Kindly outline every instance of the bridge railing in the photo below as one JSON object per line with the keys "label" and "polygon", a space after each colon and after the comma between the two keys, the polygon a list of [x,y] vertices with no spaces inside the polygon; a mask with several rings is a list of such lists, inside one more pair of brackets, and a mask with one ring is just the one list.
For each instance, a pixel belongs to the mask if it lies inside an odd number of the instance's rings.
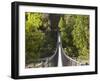
{"label": "bridge railing", "polygon": [[62,60],[62,65],[65,66],[77,66],[82,64],[80,63],[74,59],[73,59],[66,54],[63,49],[62,44],[61,38],[60,35],[61,37],[60,32],[58,35],[60,39],[60,43],[59,44],[61,48],[61,52]]}
{"label": "bridge railing", "polygon": [[45,67],[56,66],[57,66],[57,61],[58,63],[57,59],[58,61],[58,50],[57,47],[54,53],[51,57],[48,57],[45,63]]}
{"label": "bridge railing", "polygon": [[65,53],[62,47],[61,50],[63,61],[63,66],[76,66],[81,65],[81,63],[77,61],[74,59],[73,59],[67,55]]}
{"label": "bridge railing", "polygon": [[42,58],[35,60],[30,60],[28,63],[27,61],[26,68],[37,68],[44,67],[57,66],[58,52],[57,54],[58,50],[57,47],[53,55],[49,57]]}

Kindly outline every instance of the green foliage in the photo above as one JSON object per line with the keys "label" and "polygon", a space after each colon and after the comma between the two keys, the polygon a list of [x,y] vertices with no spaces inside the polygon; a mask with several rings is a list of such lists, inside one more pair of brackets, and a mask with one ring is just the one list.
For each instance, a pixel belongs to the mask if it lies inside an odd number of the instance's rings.
{"label": "green foliage", "polygon": [[39,49],[40,49],[42,45],[41,41],[43,41],[44,35],[42,32],[39,31],[37,32],[26,33],[26,52],[27,56],[25,57],[28,59],[27,57],[31,57],[29,59],[31,58],[35,58],[35,59],[39,57],[40,57]]}
{"label": "green foliage", "polygon": [[76,19],[73,32],[73,37],[74,45],[76,45],[76,46],[79,50],[79,55],[80,53],[79,58],[81,59],[85,59],[85,60],[89,59],[89,20],[88,16],[77,16]]}
{"label": "green foliage", "polygon": [[59,23],[59,27],[61,32],[62,45],[66,54],[72,57],[73,57],[73,56],[77,58],[77,59],[82,61],[83,60],[87,60],[88,62],[89,58],[89,16],[85,15],[64,15],[62,19],[62,16]]}
{"label": "green foliage", "polygon": [[42,47],[44,47],[40,49],[41,53],[41,57],[45,57],[43,56],[47,57],[52,55],[53,54],[56,47],[57,39],[57,33],[53,31],[49,31],[45,33],[44,42],[42,43],[44,43]]}
{"label": "green foliage", "polygon": [[66,28],[66,23],[63,17],[61,17],[59,22],[58,26],[60,29],[60,31],[64,31],[65,26]]}
{"label": "green foliage", "polygon": [[[46,57],[51,56],[56,48],[57,40],[57,27],[59,27],[60,33],[61,34],[62,46],[64,49],[65,53],[69,55],[71,57],[76,57],[77,59],[82,61],[83,60],[88,61],[89,59],[89,16],[87,15],[67,15],[69,14],[63,15],[61,18],[60,15],[58,14],[59,15],[53,14],[46,14],[40,13],[26,12],[25,15],[25,44],[26,62],[33,59],[37,59]],[[59,25],[57,22],[59,20]],[[52,23],[54,24],[50,24],[50,22]],[[56,26],[57,24],[58,24],[58,26]],[[56,19],[53,18],[55,17]],[[59,19],[59,18],[60,16],[60,20]],[[50,19],[49,17],[50,15]],[[56,22],[54,22],[55,20]]]}
{"label": "green foliage", "polygon": [[26,17],[27,21],[26,19],[26,28],[28,31],[31,27],[35,27],[34,28],[36,31],[38,27],[39,28],[42,24],[42,14],[40,13],[33,13],[27,12],[26,15],[27,19]]}
{"label": "green foliage", "polygon": [[53,54],[56,47],[57,39],[56,41],[57,37],[57,33],[56,32],[52,32],[50,28],[50,25],[49,20],[50,22],[48,15],[49,14],[36,13],[30,12],[26,12],[25,15],[25,47],[26,59],[26,63],[31,60],[35,60],[41,58],[47,57],[52,55]]}
{"label": "green foliage", "polygon": [[59,24],[61,33],[62,47],[63,45],[64,50],[66,53],[67,54],[71,57],[74,57],[72,56],[77,57],[78,57],[77,49],[75,45],[73,45],[73,41],[71,40],[73,40],[72,33],[74,21],[73,23],[74,20],[73,17],[69,15],[65,15],[62,19],[61,17]]}

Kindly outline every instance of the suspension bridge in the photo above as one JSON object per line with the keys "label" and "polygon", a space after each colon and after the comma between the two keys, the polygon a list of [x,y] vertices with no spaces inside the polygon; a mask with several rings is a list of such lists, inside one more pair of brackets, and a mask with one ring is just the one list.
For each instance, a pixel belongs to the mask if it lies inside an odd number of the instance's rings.
{"label": "suspension bridge", "polygon": [[63,49],[61,41],[60,35],[58,32],[58,40],[56,49],[53,55],[49,57],[43,58],[42,58],[35,60],[30,61],[26,67],[27,68],[31,68],[35,67],[33,68],[47,67],[56,67],[69,66],[78,66],[82,64],[80,63],[74,59],[70,57],[66,54],[65,53]]}

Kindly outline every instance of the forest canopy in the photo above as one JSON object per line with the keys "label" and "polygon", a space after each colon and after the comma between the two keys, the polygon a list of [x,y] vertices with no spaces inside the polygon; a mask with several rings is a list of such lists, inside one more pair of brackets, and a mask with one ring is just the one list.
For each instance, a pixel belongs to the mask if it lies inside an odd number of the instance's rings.
{"label": "forest canopy", "polygon": [[57,31],[53,31],[54,29],[53,27],[51,30],[50,23],[50,22],[48,14],[36,13],[30,12],[26,12],[25,15],[25,47],[26,51],[25,49],[26,57],[26,63],[30,61],[31,60],[35,60],[37,59],[46,57],[51,56],[54,52],[56,48],[57,38]]}
{"label": "forest canopy", "polygon": [[89,65],[89,16],[87,15],[69,14],[62,14],[64,15],[58,14],[52,14],[42,13],[30,12],[26,12],[25,15],[25,44],[26,64],[29,61],[35,59],[33,60],[37,59],[51,56],[52,55],[53,55],[56,48],[57,44],[58,31],[61,31],[60,32],[62,47],[63,48],[65,53],[72,58],[76,59],[78,61],[84,63],[88,63]]}
{"label": "forest canopy", "polygon": [[72,14],[68,15],[68,14],[60,18],[59,25],[58,25],[60,29],[61,34],[62,46],[63,47],[66,54],[73,58],[74,58],[79,61],[85,63],[89,63],[89,16],[87,15],[70,15]]}

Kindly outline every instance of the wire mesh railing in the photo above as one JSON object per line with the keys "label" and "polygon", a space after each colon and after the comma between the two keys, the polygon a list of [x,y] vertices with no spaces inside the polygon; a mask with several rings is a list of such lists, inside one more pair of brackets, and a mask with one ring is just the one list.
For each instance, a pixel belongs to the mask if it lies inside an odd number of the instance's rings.
{"label": "wire mesh railing", "polygon": [[74,59],[73,59],[66,54],[63,49],[62,44],[61,38],[60,35],[61,37],[60,33],[58,34],[59,38],[59,45],[61,49],[61,53],[62,63],[63,66],[77,66],[82,64],[80,63]]}
{"label": "wire mesh railing", "polygon": [[53,67],[57,66],[58,54],[58,49],[57,47],[53,55],[49,57],[42,58],[35,60],[31,60],[26,64],[26,68],[35,68],[48,67]]}
{"label": "wire mesh railing", "polygon": [[82,64],[80,63],[74,59],[73,59],[66,54],[65,53],[63,49],[64,48],[61,48],[62,60],[63,58],[62,62],[63,60],[62,64],[63,62],[63,66],[78,66]]}

